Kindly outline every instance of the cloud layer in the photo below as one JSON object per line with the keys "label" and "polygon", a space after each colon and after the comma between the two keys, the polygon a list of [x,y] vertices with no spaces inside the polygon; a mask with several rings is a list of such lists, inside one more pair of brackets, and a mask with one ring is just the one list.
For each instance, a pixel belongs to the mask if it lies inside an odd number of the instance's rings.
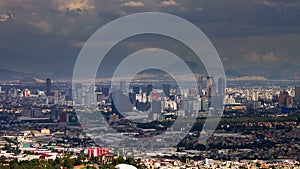
{"label": "cloud layer", "polygon": [[178,4],[173,0],[165,0],[160,3],[159,4],[158,6],[177,6]]}
{"label": "cloud layer", "polygon": [[121,6],[130,7],[141,7],[145,5],[140,1],[128,1],[130,2],[125,2],[121,4]]}
{"label": "cloud layer", "polygon": [[60,11],[65,12],[72,12],[77,13],[88,12],[94,9],[95,9],[94,2],[95,1],[87,0],[71,0],[73,1],[67,0],[53,0],[54,5],[58,7],[56,8]]}
{"label": "cloud layer", "polygon": [[[300,2],[293,0],[288,0],[284,1],[278,0],[249,0],[245,1],[227,0],[218,0],[214,1],[208,0],[190,0],[186,1],[180,0],[111,0],[107,1],[101,0],[45,0],[41,1],[35,0],[0,0],[0,53],[1,57],[0,68],[31,72],[44,72],[49,73],[59,70],[72,71],[74,63],[82,45],[92,34],[102,26],[119,17],[130,14],[140,12],[162,12],[176,15],[185,19],[197,26],[208,36],[216,47],[226,68],[231,69],[237,69],[241,67],[252,66],[259,66],[264,67],[266,63],[273,63],[267,66],[279,64],[283,60],[289,61],[300,65],[300,58],[298,57],[300,40],[300,24],[299,20],[300,12]],[[124,51],[129,46],[133,48],[139,47],[137,46],[124,45]],[[39,64],[42,59],[46,64]]]}
{"label": "cloud layer", "polygon": [[280,59],[276,56],[275,56],[274,52],[268,52],[265,54],[261,56],[256,53],[257,52],[251,51],[253,52],[248,53],[244,55],[243,54],[243,58],[245,61],[252,62],[258,62],[262,61],[267,62],[275,62],[279,60]]}

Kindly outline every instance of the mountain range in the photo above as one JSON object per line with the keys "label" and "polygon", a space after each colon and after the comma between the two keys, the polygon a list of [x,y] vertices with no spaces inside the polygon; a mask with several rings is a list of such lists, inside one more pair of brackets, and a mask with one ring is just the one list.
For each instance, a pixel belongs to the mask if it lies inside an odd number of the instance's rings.
{"label": "mountain range", "polygon": [[8,70],[4,69],[0,69],[0,80],[4,81],[7,80],[20,80],[26,78],[31,78],[44,79],[49,78],[57,80],[70,80],[72,77],[72,73],[68,72],[60,71],[54,72],[54,73],[49,75],[49,74],[32,73],[28,73],[17,71]]}
{"label": "mountain range", "polygon": [[[255,67],[255,66],[243,68],[238,70],[229,69],[225,69],[226,78],[227,77],[233,77],[254,76],[262,76],[269,79],[282,80],[299,80],[300,78],[300,66],[295,65],[287,63],[285,63],[277,67],[272,68],[260,67]],[[72,72],[58,71],[51,74],[27,73],[23,72],[22,72],[3,69],[0,69],[0,80],[4,81],[5,80],[19,80],[25,78],[32,78],[43,79],[50,78],[56,80],[71,80],[72,76]],[[195,68],[195,65],[192,65],[192,69]],[[147,72],[150,73],[152,72]]]}

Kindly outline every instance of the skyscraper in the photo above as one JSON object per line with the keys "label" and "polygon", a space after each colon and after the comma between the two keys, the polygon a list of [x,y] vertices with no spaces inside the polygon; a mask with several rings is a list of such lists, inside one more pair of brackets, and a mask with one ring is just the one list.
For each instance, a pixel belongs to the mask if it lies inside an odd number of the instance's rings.
{"label": "skyscraper", "polygon": [[163,91],[166,96],[169,97],[170,95],[170,84],[163,84],[162,88],[163,86]]}
{"label": "skyscraper", "polygon": [[140,87],[138,86],[133,86],[133,93],[135,94],[139,94],[140,92]]}
{"label": "skyscraper", "polygon": [[52,88],[51,90],[51,80],[52,79],[48,78],[46,80],[46,94],[47,96],[51,96],[52,93],[51,92]]}
{"label": "skyscraper", "polygon": [[208,76],[206,80],[206,88],[208,99],[208,107],[212,106],[211,105],[211,99],[213,91],[212,92],[213,88],[213,78]]}
{"label": "skyscraper", "polygon": [[212,96],[213,81],[213,78],[211,77],[207,77],[206,82],[206,86],[207,94],[209,97]]}
{"label": "skyscraper", "polygon": [[107,86],[103,86],[101,87],[101,91],[105,96],[109,96],[109,87]]}
{"label": "skyscraper", "polygon": [[295,100],[294,98],[295,102],[300,102],[300,86],[295,86]]}
{"label": "skyscraper", "polygon": [[120,89],[122,93],[124,93],[126,89],[126,84],[125,83],[127,82],[123,81],[120,81]]}
{"label": "skyscraper", "polygon": [[162,101],[160,101],[152,100],[152,104],[151,111],[153,113],[161,114],[163,110],[163,105]]}
{"label": "skyscraper", "polygon": [[112,105],[112,112],[120,112],[120,113],[124,112],[128,112],[132,111],[132,108],[130,100],[123,94],[122,93],[120,90],[116,90],[116,91],[111,92]]}
{"label": "skyscraper", "polygon": [[258,101],[259,97],[258,96],[258,90],[257,92],[256,90],[252,92],[252,100],[254,101]]}
{"label": "skyscraper", "polygon": [[225,94],[225,79],[222,77],[221,76],[218,80],[218,94],[223,95]]}
{"label": "skyscraper", "polygon": [[196,74],[196,78],[198,87],[198,94],[201,95],[202,95],[203,83],[203,75],[201,74],[197,75]]}
{"label": "skyscraper", "polygon": [[153,88],[152,84],[148,84],[147,86],[146,95],[149,96],[153,89]]}
{"label": "skyscraper", "polygon": [[67,96],[67,100],[72,101],[73,97],[73,93],[71,92],[73,92],[71,86],[69,89],[68,87]]}

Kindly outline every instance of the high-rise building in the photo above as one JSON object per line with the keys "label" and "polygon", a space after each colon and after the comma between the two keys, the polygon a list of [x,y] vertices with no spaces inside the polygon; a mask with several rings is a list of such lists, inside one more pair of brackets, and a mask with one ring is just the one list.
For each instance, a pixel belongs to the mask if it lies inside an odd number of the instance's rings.
{"label": "high-rise building", "polygon": [[152,84],[148,84],[147,86],[146,95],[149,96],[153,89],[153,88]]}
{"label": "high-rise building", "polygon": [[117,90],[111,93],[112,103],[112,111],[115,112],[128,112],[132,111],[132,108],[130,100],[123,94],[122,94],[120,90]]}
{"label": "high-rise building", "polygon": [[105,96],[109,96],[109,87],[107,86],[102,86],[101,91]]}
{"label": "high-rise building", "polygon": [[202,95],[203,83],[203,75],[201,74],[197,75],[196,74],[196,78],[198,87],[198,94],[201,95]]}
{"label": "high-rise building", "polygon": [[30,90],[29,89],[25,89],[24,92],[24,97],[29,97],[30,95]]}
{"label": "high-rise building", "polygon": [[286,99],[290,97],[288,92],[287,91],[283,91],[280,95],[279,97],[279,101],[278,102],[280,106],[284,106],[286,103]]}
{"label": "high-rise building", "polygon": [[12,90],[11,93],[12,98],[16,98],[18,95],[18,90],[14,87],[10,90]]}
{"label": "high-rise building", "polygon": [[221,76],[218,80],[218,94],[223,95],[225,94],[225,79],[222,77]]}
{"label": "high-rise building", "polygon": [[209,77],[209,75],[206,80],[206,88],[208,100],[208,107],[212,106],[211,105],[211,98],[213,94],[213,77]]}
{"label": "high-rise building", "polygon": [[287,108],[293,108],[294,99],[291,97],[286,98],[286,99],[285,103],[286,101],[285,106]]}
{"label": "high-rise building", "polygon": [[170,84],[163,84],[162,88],[163,86],[163,91],[165,95],[165,96],[169,97],[170,95]]}
{"label": "high-rise building", "polygon": [[131,103],[131,104],[135,104],[136,102],[136,94],[132,93],[134,92],[129,92],[128,95],[129,99]]}
{"label": "high-rise building", "polygon": [[60,94],[61,93],[57,90],[54,90],[53,95],[54,93],[54,97],[58,98]]}
{"label": "high-rise building", "polygon": [[211,77],[207,77],[206,82],[206,86],[207,94],[208,96],[212,96],[212,89],[213,81]]}
{"label": "high-rise building", "polygon": [[259,97],[258,90],[257,92],[256,90],[252,92],[252,100],[254,101],[258,101]]}
{"label": "high-rise building", "polygon": [[48,78],[46,80],[46,94],[47,96],[51,96],[52,92],[50,91],[52,91],[51,86],[51,80],[52,79]]}
{"label": "high-rise building", "polygon": [[300,102],[300,86],[295,86],[295,97],[294,98],[295,102]]}
{"label": "high-rise building", "polygon": [[68,88],[67,95],[67,100],[70,101],[73,99],[73,93],[72,88]]}
{"label": "high-rise building", "polygon": [[127,92],[125,91],[126,89],[126,82],[124,81],[120,81],[120,89],[122,93]]}
{"label": "high-rise building", "polygon": [[158,101],[159,100],[159,96],[157,92],[153,92],[152,95],[152,102],[153,100]]}
{"label": "high-rise building", "polygon": [[135,94],[139,94],[140,92],[140,87],[138,86],[133,86],[133,93]]}
{"label": "high-rise building", "polygon": [[165,104],[161,101],[152,100],[151,112],[154,113],[161,114],[164,108],[163,104]]}

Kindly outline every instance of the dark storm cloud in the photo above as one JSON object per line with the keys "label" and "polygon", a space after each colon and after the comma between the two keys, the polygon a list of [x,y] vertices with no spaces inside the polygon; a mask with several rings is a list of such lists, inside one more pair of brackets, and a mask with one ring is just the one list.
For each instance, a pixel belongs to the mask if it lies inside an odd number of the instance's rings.
{"label": "dark storm cloud", "polygon": [[[300,41],[292,37],[299,37],[300,23],[298,16],[300,16],[300,2],[295,0],[288,0],[284,1],[276,0],[218,0],[214,1],[208,0],[139,0],[135,1],[127,0],[112,0],[108,1],[86,0],[46,0],[42,1],[34,0],[0,0],[0,54],[1,58],[0,67],[19,71],[51,73],[58,70],[71,71],[81,47],[88,38],[100,27],[109,22],[122,16],[138,12],[164,12],[177,15],[186,19],[194,24],[204,31],[216,46],[223,60],[225,65],[229,68],[235,67],[235,62],[248,63],[243,57],[255,53],[262,59],[265,55],[265,60],[280,61],[281,57],[294,58],[299,49],[290,44]],[[260,41],[269,44],[262,44],[262,48],[255,45]]]}
{"label": "dark storm cloud", "polygon": [[[201,1],[200,3],[196,3],[199,1],[190,1],[184,6],[190,7],[185,10],[177,11],[175,13],[194,23],[198,26],[203,28],[203,30],[212,36],[220,37],[223,36],[228,36],[230,37],[235,36],[237,37],[251,35],[249,36],[258,35],[263,35],[283,33],[299,33],[299,29],[300,23],[298,17],[300,14],[299,6],[287,6],[285,10],[278,10],[277,7],[266,5],[266,1],[248,1],[228,0],[224,1],[218,0],[220,1]],[[200,8],[202,10],[196,10]],[[194,4],[199,4],[193,6]],[[271,1],[269,2],[276,3]],[[297,3],[300,5],[300,2]]]}

